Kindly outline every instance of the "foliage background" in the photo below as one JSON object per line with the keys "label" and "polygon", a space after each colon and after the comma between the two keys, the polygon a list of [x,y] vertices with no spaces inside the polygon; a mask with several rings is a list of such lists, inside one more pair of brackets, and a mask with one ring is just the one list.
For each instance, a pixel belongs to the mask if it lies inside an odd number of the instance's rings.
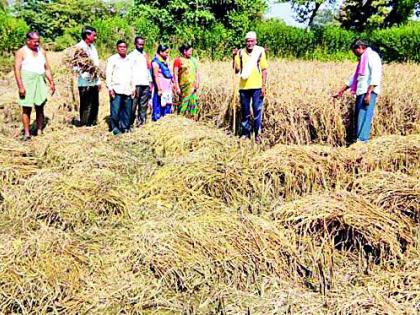
{"label": "foliage background", "polygon": [[[287,58],[296,58],[327,60],[339,60],[353,58],[348,46],[354,39],[360,37],[367,38],[387,61],[420,61],[420,22],[407,22],[407,16],[415,11],[415,1],[393,1],[399,3],[396,9],[384,10],[385,1],[367,1],[370,6],[369,17],[362,23],[350,22],[361,9],[353,0],[346,1],[334,23],[320,23],[322,12],[314,11],[323,2],[332,4],[336,1],[294,1],[296,17],[302,21],[309,20],[311,28],[305,29],[288,26],[279,19],[265,19],[263,15],[267,7],[267,1],[262,0],[222,1],[207,0],[117,1],[81,0],[17,1],[11,8],[3,4],[0,10],[0,46],[3,56],[8,56],[24,42],[24,35],[29,29],[39,31],[49,49],[61,50],[75,44],[80,38],[81,29],[85,25],[93,25],[98,31],[97,45],[102,56],[108,55],[113,51],[115,42],[119,39],[125,39],[131,43],[135,35],[142,35],[147,38],[146,49],[149,53],[153,52],[158,43],[163,42],[173,47],[173,54],[177,53],[177,47],[184,42],[190,42],[195,48],[196,54],[203,58],[218,60],[228,57],[232,47],[242,45],[244,34],[250,30],[256,30],[259,37],[259,44],[267,48],[271,56]],[[321,17],[313,19],[316,13]]]}

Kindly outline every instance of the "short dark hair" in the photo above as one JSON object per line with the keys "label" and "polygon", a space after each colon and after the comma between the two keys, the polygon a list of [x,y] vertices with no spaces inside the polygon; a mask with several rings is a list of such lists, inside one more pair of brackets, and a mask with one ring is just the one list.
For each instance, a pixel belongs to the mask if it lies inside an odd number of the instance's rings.
{"label": "short dark hair", "polygon": [[134,43],[137,43],[138,40],[142,40],[145,41],[145,38],[142,36],[136,36],[134,40]]}
{"label": "short dark hair", "polygon": [[365,40],[361,39],[357,39],[353,41],[351,45],[351,49],[355,49],[360,47],[364,47],[365,48],[369,46],[368,42]]}
{"label": "short dark hair", "polygon": [[125,40],[120,40],[122,39],[118,40],[116,43],[116,46],[119,46],[121,44],[125,44],[127,47],[127,44]]}
{"label": "short dark hair", "polygon": [[26,33],[26,39],[28,40],[32,39],[36,34],[39,38],[40,36],[39,32],[35,31],[28,31],[30,32]]}
{"label": "short dark hair", "polygon": [[159,44],[157,49],[157,53],[160,53],[165,51],[169,49],[169,46],[167,46],[164,44]]}
{"label": "short dark hair", "polygon": [[86,39],[87,36],[94,32],[96,32],[96,29],[93,27],[89,26],[85,26],[82,31],[81,35],[83,40]]}
{"label": "short dark hair", "polygon": [[192,45],[187,43],[183,43],[185,44],[182,44],[179,48],[180,53],[183,54],[185,51],[190,49],[191,47],[192,49]]}

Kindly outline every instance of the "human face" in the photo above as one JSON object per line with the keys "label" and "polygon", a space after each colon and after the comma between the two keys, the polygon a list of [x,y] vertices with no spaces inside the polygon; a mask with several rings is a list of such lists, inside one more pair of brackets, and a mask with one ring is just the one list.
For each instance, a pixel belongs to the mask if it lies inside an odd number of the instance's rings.
{"label": "human face", "polygon": [[30,39],[27,39],[27,46],[32,50],[37,51],[39,46],[40,46],[40,38],[37,34],[33,34]]}
{"label": "human face", "polygon": [[169,53],[169,49],[166,50],[159,53],[159,54],[165,61],[168,57]]}
{"label": "human face", "polygon": [[118,53],[121,57],[125,57],[127,52],[127,45],[124,43],[120,43],[117,47],[117,51]]}
{"label": "human face", "polygon": [[248,51],[252,51],[254,47],[256,44],[256,39],[252,39],[248,38],[247,40],[246,38],[245,44],[246,48]]}
{"label": "human face", "polygon": [[94,43],[96,40],[97,36],[96,32],[92,31],[94,32],[90,32],[92,33],[86,35],[86,42],[88,42],[90,44]]}
{"label": "human face", "polygon": [[135,43],[135,45],[136,49],[140,52],[143,52],[145,43],[146,42],[142,39],[138,39]]}
{"label": "human face", "polygon": [[193,48],[189,48],[188,50],[184,50],[183,56],[186,58],[190,58],[192,56]]}
{"label": "human face", "polygon": [[356,47],[358,48],[353,48],[353,53],[358,57],[359,57],[366,51],[366,47],[360,46]]}

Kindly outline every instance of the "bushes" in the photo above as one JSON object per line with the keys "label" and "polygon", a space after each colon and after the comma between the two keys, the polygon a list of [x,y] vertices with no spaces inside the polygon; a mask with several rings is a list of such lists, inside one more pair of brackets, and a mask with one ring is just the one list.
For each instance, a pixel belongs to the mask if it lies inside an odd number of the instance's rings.
{"label": "bushes", "polygon": [[287,26],[283,21],[272,19],[263,22],[258,25],[256,29],[259,39],[259,43],[269,49],[273,55],[288,57],[294,56],[299,58],[304,57],[314,49],[314,35],[313,33],[300,28]]}
{"label": "bushes", "polygon": [[23,20],[17,19],[9,15],[5,12],[0,10],[0,51],[7,54],[12,52],[21,46],[23,43],[24,38],[29,29],[27,25]]}
{"label": "bushes", "polygon": [[373,31],[371,35],[371,41],[380,49],[384,59],[388,61],[411,61],[420,62],[420,22],[412,22],[406,25],[398,27],[394,27],[387,29]]}

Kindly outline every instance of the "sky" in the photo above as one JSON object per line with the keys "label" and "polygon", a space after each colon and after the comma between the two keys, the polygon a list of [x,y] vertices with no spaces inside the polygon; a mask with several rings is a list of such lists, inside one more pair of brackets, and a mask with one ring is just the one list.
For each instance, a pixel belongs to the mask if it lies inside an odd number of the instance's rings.
{"label": "sky", "polygon": [[269,6],[268,10],[266,14],[266,17],[273,17],[280,18],[284,20],[286,24],[294,26],[303,26],[303,25],[295,21],[293,17],[293,14],[290,3],[275,3],[275,1],[269,1]]}

